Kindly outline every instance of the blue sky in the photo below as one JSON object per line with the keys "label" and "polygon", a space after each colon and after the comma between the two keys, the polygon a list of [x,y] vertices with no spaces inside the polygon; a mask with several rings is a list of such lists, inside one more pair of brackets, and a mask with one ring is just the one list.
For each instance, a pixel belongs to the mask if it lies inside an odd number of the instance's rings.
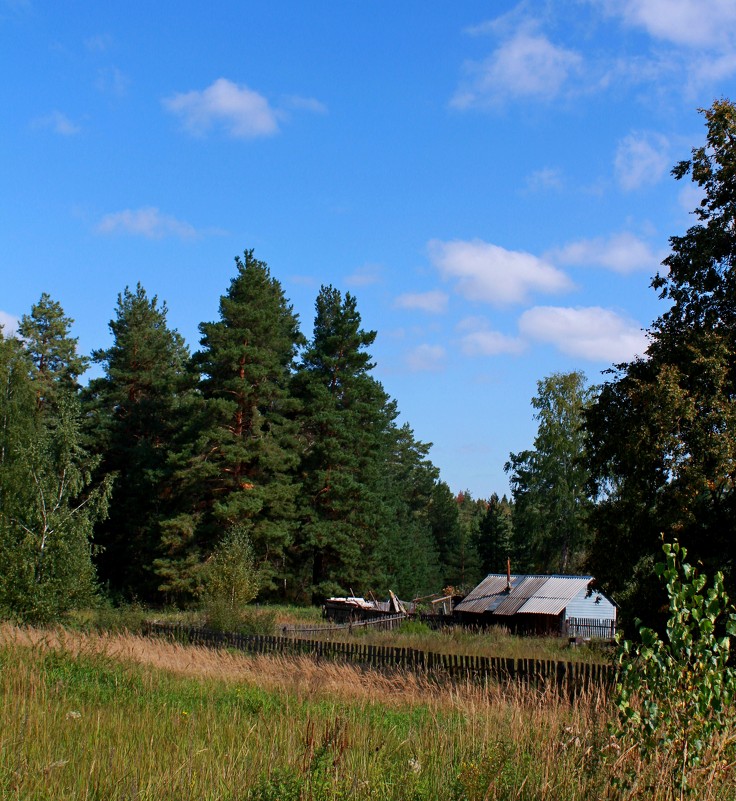
{"label": "blue sky", "polygon": [[648,284],[667,252],[668,237],[685,231],[699,197],[690,184],[672,180],[669,169],[705,139],[699,108],[732,95],[736,71],[736,4],[729,0],[572,0],[528,3],[421,0],[222,2],[103,3],[0,0],[0,51],[2,58],[0,137],[0,320],[9,329],[47,291],[74,320],[81,352],[107,346],[117,294],[138,282],[169,305],[169,321],[196,351],[199,322],[216,319],[218,301],[234,274],[234,257],[248,247],[271,266],[309,334],[321,283],[355,294],[365,327],[378,330],[375,373],[421,440],[433,442],[432,458],[451,487],[481,497],[509,490],[503,466],[509,454],[531,446],[536,428],[530,404],[538,380],[556,371],[582,370],[596,384],[607,367],[644,351],[644,331],[663,308]]}

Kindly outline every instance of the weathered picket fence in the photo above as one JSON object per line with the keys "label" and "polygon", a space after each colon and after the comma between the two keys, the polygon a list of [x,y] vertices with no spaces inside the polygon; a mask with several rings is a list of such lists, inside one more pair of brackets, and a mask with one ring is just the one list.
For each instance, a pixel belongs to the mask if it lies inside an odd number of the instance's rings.
{"label": "weathered picket fence", "polygon": [[580,637],[588,639],[611,640],[615,639],[616,629],[616,624],[615,620],[569,617],[564,624],[564,633],[571,637]]}
{"label": "weathered picket fence", "polygon": [[387,615],[372,619],[351,621],[347,623],[316,626],[292,626],[286,625],[279,627],[282,634],[292,637],[310,634],[322,634],[343,631],[351,632],[355,629],[366,628],[383,631],[396,629],[407,618],[407,614],[397,614],[395,615]]}
{"label": "weathered picket fence", "polygon": [[379,670],[402,670],[456,680],[471,680],[483,682],[517,682],[525,686],[541,689],[553,687],[572,695],[584,691],[596,689],[607,691],[614,684],[615,668],[610,664],[524,658],[513,658],[439,653],[403,647],[376,645],[357,642],[339,642],[267,635],[252,635],[218,632],[178,624],[146,623],[144,634],[168,637],[178,642],[217,648],[231,648],[257,654],[302,655],[314,658],[348,663]]}

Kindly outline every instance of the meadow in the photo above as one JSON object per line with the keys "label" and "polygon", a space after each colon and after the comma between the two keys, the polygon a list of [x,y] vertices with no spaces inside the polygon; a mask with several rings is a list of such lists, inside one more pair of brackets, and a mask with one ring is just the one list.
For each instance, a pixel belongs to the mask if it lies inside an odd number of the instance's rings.
{"label": "meadow", "polygon": [[[234,799],[261,801],[335,801],[339,799],[442,800],[523,799],[533,801],[611,798],[675,798],[677,789],[667,780],[669,754],[650,764],[636,764],[637,752],[623,750],[608,729],[614,714],[611,702],[598,691],[570,701],[547,689],[445,682],[398,672],[387,674],[306,658],[278,658],[196,648],[121,632],[87,632],[67,629],[39,630],[3,625],[0,634],[0,797],[10,799]],[[698,798],[732,799],[736,788],[731,772],[704,770],[696,776]],[[638,777],[634,787],[615,783],[633,769]]]}

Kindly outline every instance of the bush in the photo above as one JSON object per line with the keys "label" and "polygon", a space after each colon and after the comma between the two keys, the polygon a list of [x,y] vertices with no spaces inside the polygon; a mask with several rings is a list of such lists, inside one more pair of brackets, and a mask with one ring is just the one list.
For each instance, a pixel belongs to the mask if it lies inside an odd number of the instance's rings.
{"label": "bush", "polygon": [[246,606],[256,597],[260,588],[261,578],[256,564],[252,547],[248,534],[242,526],[232,526],[206,563],[202,571],[200,591],[207,626],[217,631],[239,631],[244,623]]}
{"label": "bush", "polygon": [[[655,571],[665,581],[670,604],[666,641],[637,621],[641,644],[625,640],[620,642],[617,656],[619,675],[616,690],[618,723],[613,733],[622,753],[638,753],[641,762],[654,768],[653,781],[669,780],[673,797],[697,792],[696,777],[705,774],[714,776],[736,756],[733,733],[736,721],[733,703],[736,692],[736,672],[729,665],[730,639],[736,632],[736,615],[724,588],[722,573],[716,574],[709,588],[706,577],[684,561],[687,551],[677,543],[663,545],[667,563],[657,565]],[[642,764],[636,764],[624,774],[623,783],[633,790]]]}

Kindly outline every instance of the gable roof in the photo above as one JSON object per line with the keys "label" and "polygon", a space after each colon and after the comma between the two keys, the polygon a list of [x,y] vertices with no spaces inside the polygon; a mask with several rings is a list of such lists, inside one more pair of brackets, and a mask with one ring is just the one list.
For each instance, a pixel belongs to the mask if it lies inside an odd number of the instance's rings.
{"label": "gable roof", "polygon": [[571,600],[587,589],[594,577],[589,576],[537,575],[511,575],[511,592],[507,591],[507,574],[490,574],[455,607],[455,611],[478,613],[491,612],[495,615],[506,616],[530,613],[556,615],[563,611]]}

